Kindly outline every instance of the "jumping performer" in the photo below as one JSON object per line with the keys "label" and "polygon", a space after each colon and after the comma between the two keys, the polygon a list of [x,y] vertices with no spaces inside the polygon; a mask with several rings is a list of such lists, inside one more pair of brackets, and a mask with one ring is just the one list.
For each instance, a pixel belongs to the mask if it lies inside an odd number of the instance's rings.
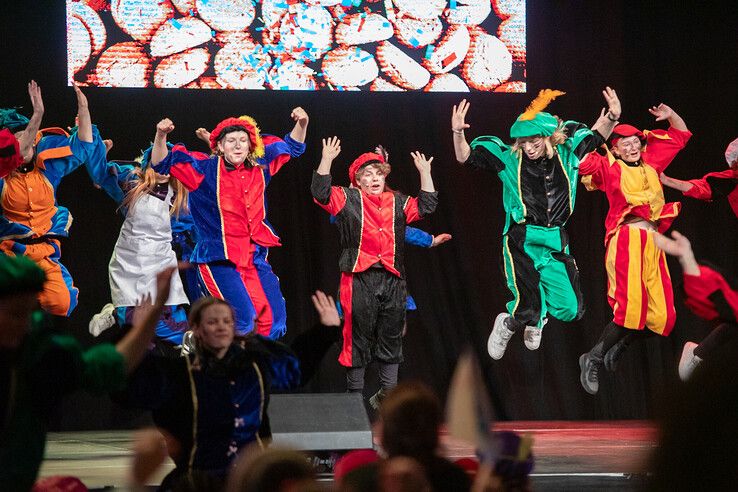
{"label": "jumping performer", "polygon": [[67,237],[72,221],[70,211],[56,203],[56,190],[62,179],[84,163],[91,176],[97,172],[96,167],[106,168],[106,148],[96,128],[92,123],[87,99],[78,87],[74,87],[78,105],[78,125],[71,135],[61,128],[48,128],[38,131],[44,109],[40,89],[34,82],[28,87],[35,113],[30,121],[13,110],[0,110],[0,128],[8,128],[18,139],[21,158],[4,161],[17,167],[10,169],[3,169],[0,175],[0,252],[7,255],[23,255],[33,260],[47,275],[43,290],[38,294],[42,309],[54,315],[69,316],[77,304],[78,290],[73,284],[71,275],[60,261],[61,252],[59,238]]}
{"label": "jumping performer", "polygon": [[349,167],[349,178],[353,187],[331,186],[332,179],[330,173],[333,161],[340,153],[340,141],[336,136],[323,140],[322,158],[312,180],[311,190],[316,203],[336,218],[342,250],[339,262],[341,272],[340,291],[340,302],[344,314],[343,345],[339,361],[347,370],[347,387],[350,392],[363,392],[365,368],[375,358],[380,364],[381,389],[372,398],[378,402],[389,389],[396,385],[398,368],[402,360],[402,334],[406,310],[406,287],[404,267],[404,244],[405,224],[419,219],[433,212],[438,204],[431,174],[432,157],[428,160],[420,151],[411,154],[420,175],[421,187],[418,197],[414,198],[386,189],[385,180],[391,168],[382,155],[374,153],[361,154]]}
{"label": "jumping performer", "polygon": [[606,193],[610,206],[605,222],[606,267],[608,276],[608,300],[613,310],[613,320],[605,328],[599,340],[591,350],[580,357],[580,383],[589,394],[596,394],[599,387],[598,370],[603,366],[614,371],[619,357],[636,336],[647,336],[654,334],[668,336],[673,327],[676,315],[673,300],[673,290],[664,252],[654,245],[654,234],[667,230],[679,212],[680,203],[665,203],[662,185],[658,178],[692,136],[683,119],[667,105],[661,104],[648,109],[657,121],[667,120],[671,126],[666,130],[641,131],[631,125],[621,124],[615,127],[609,148],[591,154],[581,162],[579,171],[588,190],[601,190]]}
{"label": "jumping performer", "polygon": [[156,129],[162,136],[151,152],[153,168],[159,173],[176,177],[190,192],[189,206],[200,237],[189,260],[196,266],[203,291],[213,296],[230,302],[236,313],[236,328],[239,335],[255,330],[259,334],[273,338],[281,337],[286,332],[286,308],[279,286],[279,281],[267,261],[268,248],[281,245],[279,239],[266,219],[265,190],[273,175],[291,158],[303,154],[309,115],[300,107],[293,109],[291,117],[296,121],[293,130],[282,139],[269,135],[261,135],[255,121],[251,117],[228,118],[219,123],[210,135],[211,150],[218,155],[208,156],[198,152],[191,152],[179,143],[169,151],[164,138],[175,128],[171,121],[165,119]]}
{"label": "jumping performer", "polygon": [[506,217],[503,239],[504,272],[512,298],[507,304],[507,312],[498,314],[488,341],[488,354],[497,361],[504,355],[508,342],[515,332],[523,331],[525,347],[535,351],[540,345],[543,327],[549,314],[565,322],[581,318],[584,308],[576,263],[569,251],[568,238],[564,226],[574,210],[580,160],[604,142],[620,117],[620,103],[614,90],[608,87],[602,92],[609,107],[606,113],[604,108],[592,129],[573,121],[562,122],[558,117],[542,111],[555,98],[564,93],[545,89],[517,119],[510,129],[513,145],[505,145],[499,137],[480,136],[468,144],[463,131],[471,126],[464,121],[470,105],[465,99],[453,109],[451,122],[457,162],[498,174],[503,186],[503,201]]}
{"label": "jumping performer", "polygon": [[[118,178],[99,183],[112,196],[123,197],[119,204],[125,218],[109,264],[109,276],[112,304],[118,324],[130,323],[134,308],[141,295],[146,293],[152,296],[156,294],[156,273],[162,268],[168,266],[177,267],[177,258],[171,244],[172,240],[171,219],[187,212],[188,193],[185,187],[175,178],[158,174],[149,166],[150,154],[149,150],[143,155],[139,166],[124,170],[118,163],[110,163],[119,171],[107,173]],[[162,317],[157,326],[157,341],[163,351],[181,344],[183,335],[187,328],[187,316],[182,306],[189,303],[179,276],[172,277],[171,287]],[[105,316],[96,315],[89,326],[94,335],[106,327],[101,323]],[[155,147],[164,136],[157,130],[154,142]],[[113,184],[118,192],[107,190]],[[163,120],[159,125],[168,125],[169,121]]]}

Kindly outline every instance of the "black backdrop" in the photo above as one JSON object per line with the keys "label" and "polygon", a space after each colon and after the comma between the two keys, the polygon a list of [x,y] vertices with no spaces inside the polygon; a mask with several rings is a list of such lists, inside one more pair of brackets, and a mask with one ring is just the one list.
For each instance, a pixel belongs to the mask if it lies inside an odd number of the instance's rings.
{"label": "black backdrop", "polygon": [[[332,292],[337,288],[337,234],[323,211],[311,203],[309,182],[320,155],[320,137],[341,136],[344,150],[334,166],[335,182],[346,183],[345,169],[352,158],[382,142],[390,151],[394,165],[390,185],[411,193],[420,185],[408,153],[416,148],[435,157],[433,175],[441,196],[439,210],[419,226],[430,232],[452,232],[454,241],[434,250],[410,249],[407,254],[409,288],[420,308],[410,319],[401,378],[422,378],[444,396],[458,353],[468,344],[477,349],[500,419],[614,419],[650,417],[662,388],[676,381],[676,365],[684,340],[701,338],[709,328],[685,309],[677,292],[678,320],[672,336],[632,346],[615,375],[606,374],[597,397],[588,396],[579,386],[577,357],[594,343],[611,316],[605,297],[603,222],[608,207],[603,194],[580,190],[576,211],[569,224],[571,247],[580,267],[588,310],[582,322],[563,324],[554,320],[546,326],[541,349],[530,353],[516,336],[502,361],[490,361],[485,348],[492,318],[503,309],[506,294],[500,267],[500,235],[503,223],[499,183],[495,176],[464,169],[454,161],[449,119],[451,107],[461,99],[461,94],[334,93],[113,89],[86,89],[94,121],[116,143],[110,158],[131,159],[147,146],[158,120],[167,115],[178,126],[171,139],[198,147],[193,131],[199,126],[212,127],[225,116],[252,114],[266,132],[282,134],[291,128],[290,109],[301,104],[311,116],[305,155],[291,163],[274,179],[268,192],[269,216],[285,245],[270,252],[270,260],[281,280],[288,308],[289,340],[315,322],[308,294],[317,287]],[[600,90],[607,84],[617,89],[623,104],[623,120],[644,128],[653,123],[647,107],[664,101],[682,115],[695,136],[669,169],[671,176],[689,178],[724,168],[723,149],[738,134],[736,86],[738,9],[727,2],[699,2],[687,7],[684,2],[528,1],[528,86],[531,92],[525,95],[472,93],[468,136],[494,134],[506,137],[510,124],[539,88],[550,87],[568,91],[549,110],[564,117],[592,123],[602,105]],[[29,105],[25,85],[32,77],[42,86],[46,107],[45,126],[68,125],[74,116],[75,100],[72,89],[66,86],[64,1],[14,2],[3,10],[0,106]],[[87,344],[94,342],[86,332],[87,320],[109,299],[107,264],[121,221],[111,200],[93,187],[83,170],[64,180],[58,198],[76,216],[70,238],[63,243],[63,259],[80,290],[80,305],[65,326]],[[737,222],[726,203],[707,204],[687,200],[675,226],[691,238],[698,255],[736,271]],[[62,428],[101,428],[131,424],[131,415],[115,409],[105,400],[78,395],[63,409]],[[310,391],[343,391],[343,377],[332,350]],[[669,262],[676,285],[682,274],[676,262]],[[677,194],[667,190],[667,199],[678,200]]]}

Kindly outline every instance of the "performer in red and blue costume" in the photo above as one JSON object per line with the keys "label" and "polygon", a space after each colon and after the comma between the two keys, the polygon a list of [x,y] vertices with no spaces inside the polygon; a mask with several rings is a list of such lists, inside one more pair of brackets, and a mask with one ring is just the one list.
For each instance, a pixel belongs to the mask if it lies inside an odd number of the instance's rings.
{"label": "performer in red and blue costume", "polygon": [[[286,310],[278,279],[267,260],[268,248],[281,245],[280,240],[266,218],[265,190],[274,174],[293,157],[298,157],[305,151],[304,143],[309,117],[299,106],[290,113],[296,123],[291,132],[282,139],[271,135],[262,135],[255,121],[250,117],[228,118],[219,123],[210,135],[211,150],[217,155],[207,156],[201,153],[188,151],[184,145],[178,143],[169,151],[164,137],[162,143],[152,149],[152,162],[155,170],[161,174],[170,174],[180,180],[190,192],[190,210],[200,236],[190,259],[197,269],[202,289],[206,294],[229,301],[236,312],[236,326],[238,334],[255,333],[275,339],[280,337],[286,332]],[[160,130],[165,136],[175,128],[171,121],[169,127]]]}
{"label": "performer in red and blue costume", "polygon": [[[71,135],[61,128],[47,128],[39,131],[44,108],[40,88],[32,81],[29,85],[29,93],[34,111],[30,120],[11,109],[0,109],[0,127],[3,131],[0,176],[0,254],[28,257],[41,267],[47,279],[39,296],[41,307],[50,314],[68,317],[77,305],[78,290],[73,284],[71,275],[60,261],[60,238],[67,237],[72,221],[70,211],[56,202],[56,190],[62,179],[83,164],[91,175],[96,173],[95,167],[106,167],[106,147],[91,119],[87,98],[75,85],[78,107],[78,125]],[[8,130],[17,143],[12,142]]]}

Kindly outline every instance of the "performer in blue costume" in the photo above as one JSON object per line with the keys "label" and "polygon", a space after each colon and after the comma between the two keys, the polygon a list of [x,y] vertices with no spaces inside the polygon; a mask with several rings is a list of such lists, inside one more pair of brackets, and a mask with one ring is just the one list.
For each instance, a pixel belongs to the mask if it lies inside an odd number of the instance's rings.
{"label": "performer in blue costume", "polygon": [[286,309],[277,278],[266,259],[269,246],[279,246],[280,242],[266,218],[265,190],[273,175],[292,157],[303,154],[308,115],[300,108],[295,108],[292,113],[295,124],[293,130],[282,139],[269,135],[262,135],[254,120],[250,117],[228,118],[219,123],[210,135],[211,150],[218,155],[209,156],[189,151],[179,143],[169,152],[165,145],[152,151],[152,164],[158,173],[175,176],[190,190],[190,207],[200,238],[190,259],[197,269],[201,287],[210,295],[227,300],[234,306],[238,334],[244,334],[254,330],[259,334],[273,338],[281,337],[286,332]]}

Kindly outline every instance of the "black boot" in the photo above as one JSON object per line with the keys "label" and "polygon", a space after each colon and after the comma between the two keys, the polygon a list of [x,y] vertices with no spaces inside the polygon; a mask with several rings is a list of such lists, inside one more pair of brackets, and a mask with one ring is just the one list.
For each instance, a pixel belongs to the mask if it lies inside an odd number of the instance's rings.
{"label": "black boot", "polygon": [[630,333],[620,340],[607,351],[604,357],[604,366],[608,371],[613,372],[616,370],[619,358],[632,342],[636,334],[634,333]]}

